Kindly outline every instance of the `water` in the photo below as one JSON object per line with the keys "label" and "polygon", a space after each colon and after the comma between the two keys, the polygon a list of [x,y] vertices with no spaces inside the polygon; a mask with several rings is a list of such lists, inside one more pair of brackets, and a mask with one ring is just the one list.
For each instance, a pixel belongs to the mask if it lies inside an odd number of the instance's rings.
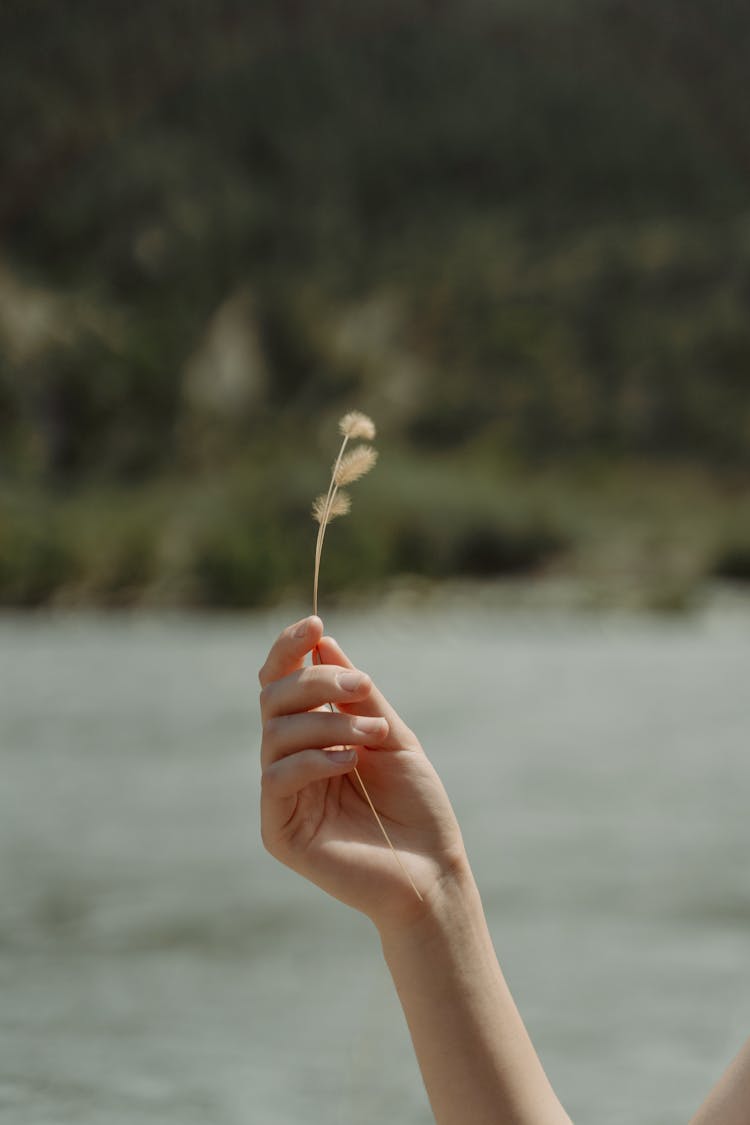
{"label": "water", "polygon": [[[235,620],[4,619],[0,625],[0,1117],[11,1125],[246,1125],[417,1124],[432,1120],[406,1034],[370,925],[269,859],[258,842],[256,669],[283,620],[274,614]],[[576,1122],[685,1122],[750,1030],[750,754],[750,616],[746,609],[709,611],[682,621],[507,611],[470,604],[443,611],[392,610],[332,618],[327,625],[386,691],[421,737],[445,779],[458,811],[506,975],[556,1089]]]}

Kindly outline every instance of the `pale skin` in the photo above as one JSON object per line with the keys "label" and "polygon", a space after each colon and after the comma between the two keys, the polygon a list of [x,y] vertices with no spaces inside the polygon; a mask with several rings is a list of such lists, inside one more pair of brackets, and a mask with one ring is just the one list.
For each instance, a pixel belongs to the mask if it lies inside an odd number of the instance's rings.
{"label": "pale skin", "polygon": [[[454,811],[439,778],[416,737],[365,673],[355,668],[334,640],[324,636],[321,620],[313,616],[286,628],[275,642],[261,671],[262,763],[261,833],[270,854],[338,899],[368,915],[378,931],[386,961],[403,1008],[437,1125],[570,1125],[570,1120],[550,1085],[505,982],[493,947]],[[692,1120],[691,1125],[750,1125],[750,1039]],[[353,772],[356,765],[392,842],[423,898],[418,898],[379,831]],[[310,655],[316,647],[322,663],[310,666]]]}

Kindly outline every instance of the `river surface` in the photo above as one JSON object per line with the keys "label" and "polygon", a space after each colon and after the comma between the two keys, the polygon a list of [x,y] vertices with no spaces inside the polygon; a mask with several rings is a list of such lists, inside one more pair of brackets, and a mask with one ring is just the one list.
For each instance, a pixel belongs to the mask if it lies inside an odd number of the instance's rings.
{"label": "river surface", "polygon": [[[286,616],[278,612],[243,618],[0,618],[0,1121],[12,1125],[417,1125],[432,1120],[400,1012],[369,924],[271,860],[258,842],[257,668]],[[577,1125],[685,1122],[750,1030],[750,612],[741,606],[708,609],[684,619],[507,610],[470,602],[440,610],[391,607],[328,618],[327,627],[379,683],[422,738],[457,807],[503,968],[554,1086]]]}

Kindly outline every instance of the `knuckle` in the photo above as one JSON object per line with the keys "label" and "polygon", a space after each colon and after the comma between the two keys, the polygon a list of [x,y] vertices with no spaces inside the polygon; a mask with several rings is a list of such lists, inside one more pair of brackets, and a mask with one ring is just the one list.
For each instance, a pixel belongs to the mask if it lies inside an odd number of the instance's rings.
{"label": "knuckle", "polygon": [[300,699],[306,705],[321,701],[330,694],[332,679],[331,673],[322,666],[307,666],[298,672],[297,688],[300,693]]}
{"label": "knuckle", "polygon": [[277,639],[276,644],[280,650],[287,654],[298,649],[300,644],[300,639],[295,636],[298,627],[298,623],[292,623],[284,628],[280,633]]}
{"label": "knuckle", "polygon": [[304,687],[317,683],[320,679],[322,666],[312,665],[307,665],[298,671],[298,684]]}
{"label": "knuckle", "polygon": [[283,719],[274,716],[267,719],[264,724],[264,743],[274,745],[278,741],[283,725]]}
{"label": "knuckle", "polygon": [[258,679],[260,686],[262,689],[268,686],[269,680],[267,668],[267,662],[258,670]]}
{"label": "knuckle", "polygon": [[275,790],[278,786],[278,772],[274,770],[272,765],[262,771],[261,778],[261,789],[262,793],[268,796],[273,796]]}
{"label": "knuckle", "polygon": [[310,672],[313,670],[306,666],[291,674],[290,682],[293,686],[295,692],[302,690],[310,683]]}
{"label": "knuckle", "polygon": [[259,701],[261,712],[263,712],[267,709],[269,698],[272,694],[273,690],[273,684],[261,680],[261,689],[259,695]]}

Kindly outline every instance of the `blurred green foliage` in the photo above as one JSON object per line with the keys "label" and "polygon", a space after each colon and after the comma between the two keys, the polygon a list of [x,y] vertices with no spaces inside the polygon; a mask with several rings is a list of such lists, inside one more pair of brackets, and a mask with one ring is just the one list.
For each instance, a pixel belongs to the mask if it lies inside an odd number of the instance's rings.
{"label": "blurred green foliage", "polygon": [[[308,503],[323,481],[338,412],[356,406],[374,413],[387,451],[367,500],[336,531],[341,547],[326,561],[332,588],[372,584],[404,570],[430,576],[513,574],[604,558],[596,536],[621,544],[619,559],[641,556],[629,511],[632,481],[649,465],[640,497],[661,569],[685,582],[705,572],[746,579],[747,472],[750,465],[750,142],[745,117],[750,8],[742,2],[611,0],[374,3],[196,0],[118,5],[62,0],[9,0],[0,11],[0,232],[0,601],[4,603],[173,601],[215,605],[255,605],[305,590],[309,567]],[[696,530],[687,547],[661,533],[693,508]]]}

